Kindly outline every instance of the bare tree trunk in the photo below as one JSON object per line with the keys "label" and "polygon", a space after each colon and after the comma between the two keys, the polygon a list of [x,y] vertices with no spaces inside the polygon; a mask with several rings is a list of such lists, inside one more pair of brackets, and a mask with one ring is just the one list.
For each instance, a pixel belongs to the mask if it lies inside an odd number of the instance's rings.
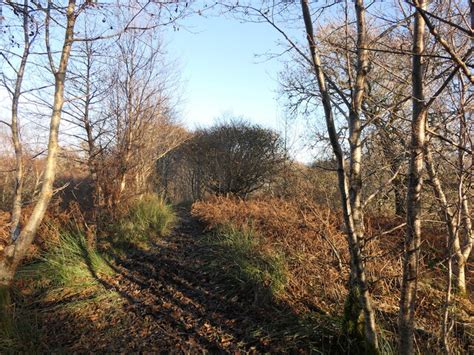
{"label": "bare tree trunk", "polygon": [[445,301],[443,313],[442,328],[442,341],[445,352],[448,354],[450,353],[449,342],[450,323],[449,320],[449,309],[451,301],[452,279],[452,260],[451,255],[452,249],[450,240],[448,240],[447,252],[448,256],[447,275],[447,289],[445,295]]}
{"label": "bare tree trunk", "polygon": [[[442,330],[441,337],[445,352],[449,354],[449,310],[451,299],[452,284],[453,244],[459,244],[459,232],[458,225],[455,221],[455,215],[450,208],[445,194],[443,190],[437,173],[435,168],[431,150],[426,142],[425,151],[425,160],[429,177],[434,190],[435,195],[440,205],[441,214],[446,224],[448,232],[446,239],[447,272],[447,286],[441,328]],[[460,188],[462,185],[462,180],[461,182]]]}
{"label": "bare tree trunk", "polygon": [[367,34],[365,18],[365,11],[363,0],[355,0],[355,8],[357,19],[357,70],[355,86],[353,91],[352,104],[349,116],[349,138],[351,155],[350,158],[350,187],[349,192],[354,230],[354,241],[352,246],[354,257],[353,256],[360,302],[364,313],[365,333],[366,338],[373,347],[377,349],[377,337],[375,329],[375,315],[372,307],[366,279],[365,272],[360,250],[360,244],[364,239],[364,230],[363,213],[361,200],[362,190],[362,185],[361,162],[362,156],[361,127],[362,104],[364,99],[366,78],[369,66],[368,59],[368,49]]}
{"label": "bare tree trunk", "polygon": [[[125,137],[125,152],[122,153],[123,157],[121,159],[119,163],[118,180],[115,190],[113,194],[112,206],[118,206],[121,200],[124,191],[126,186],[129,169],[129,162],[131,158],[132,143],[134,138],[133,131],[135,122],[131,122],[130,126],[126,127],[127,131]],[[127,97],[127,105],[128,119],[131,120],[132,114],[132,98],[131,93],[132,91],[131,84],[129,84],[129,94]]]}
{"label": "bare tree trunk", "polygon": [[465,272],[466,268],[466,260],[461,252],[461,254],[456,253],[456,278],[455,276],[456,286],[457,292],[461,295],[467,295],[466,278]]}
{"label": "bare tree trunk", "polygon": [[356,7],[359,37],[358,42],[358,54],[359,64],[356,87],[354,94],[350,120],[351,128],[351,145],[350,188],[346,170],[343,151],[339,143],[333,116],[331,100],[326,81],[314,40],[314,34],[310,10],[309,9],[308,0],[301,0],[302,12],[314,70],[317,78],[326,120],[326,124],[332,148],[336,158],[340,193],[351,258],[351,276],[355,281],[351,288],[349,298],[356,296],[364,313],[364,328],[366,340],[372,350],[376,350],[378,346],[374,313],[371,303],[360,246],[360,240],[364,233],[360,191],[361,187],[360,162],[361,160],[360,117],[367,66],[367,50],[362,47],[365,43],[365,22],[363,4],[361,0],[356,1]]}
{"label": "bare tree trunk", "polygon": [[18,114],[19,100],[20,100],[22,84],[30,48],[29,27],[28,0],[24,0],[23,10],[23,24],[24,46],[19,68],[18,67],[14,93],[13,91],[11,114],[12,112],[11,125],[12,140],[15,154],[15,183],[13,200],[11,218],[11,240],[15,241],[18,237],[20,233],[20,221],[22,209],[22,197],[24,174],[22,146],[19,129]]}
{"label": "bare tree trunk", "polygon": [[462,222],[464,230],[464,244],[462,248],[458,248],[454,251],[456,251],[457,260],[456,261],[457,265],[455,281],[456,283],[456,288],[459,294],[463,295],[467,294],[466,280],[466,276],[465,272],[466,268],[466,264],[472,250],[474,239],[472,232],[472,226],[471,215],[469,206],[468,195],[466,191],[463,192],[461,211]]}
{"label": "bare tree trunk", "polygon": [[99,227],[99,217],[101,202],[100,186],[98,180],[97,151],[96,144],[90,119],[90,107],[92,99],[91,88],[92,83],[91,82],[92,58],[93,54],[90,43],[86,41],[85,46],[86,65],[85,80],[84,86],[85,86],[84,110],[82,119],[87,138],[88,150],[88,158],[87,162],[89,171],[91,177],[92,213],[93,226],[89,231],[87,240],[89,247],[94,247],[96,243],[96,233]]}
{"label": "bare tree trunk", "polygon": [[[474,241],[472,233],[472,226],[471,215],[469,205],[469,193],[465,186],[464,181],[472,172],[464,173],[465,159],[465,153],[463,149],[459,149],[458,152],[460,183],[459,190],[460,206],[460,222],[462,229],[457,236],[458,238],[454,240],[454,250],[456,257],[456,275],[455,279],[457,292],[462,295],[466,295],[467,293],[465,269],[466,271],[466,263],[470,255]],[[466,117],[463,111],[463,115],[460,115],[460,147],[465,147],[470,139],[467,127],[466,126]],[[471,20],[474,21],[474,14],[472,11],[474,7],[473,3],[471,1]],[[465,101],[464,93],[462,97],[463,109],[464,110]],[[463,234],[463,241],[460,240],[460,234]]]}
{"label": "bare tree trunk", "polygon": [[[414,25],[412,83],[413,98],[412,99],[413,111],[410,153],[409,176],[407,191],[407,227],[405,241],[405,249],[403,263],[403,276],[400,302],[399,325],[399,350],[401,354],[414,354],[414,328],[419,259],[421,236],[421,198],[423,161],[427,113],[425,107],[422,55],[424,51],[424,44],[425,24],[421,15],[416,11]],[[426,9],[426,0],[421,0],[416,2],[422,9]]]}
{"label": "bare tree trunk", "polygon": [[[124,192],[126,185],[127,173],[125,172],[121,172],[123,173],[120,173],[119,181],[117,190],[115,194],[113,202],[113,206],[118,206],[121,200],[123,192]],[[127,164],[128,160],[127,158],[126,158],[124,163]],[[127,168],[122,168],[125,169]]]}
{"label": "bare tree trunk", "polygon": [[[67,23],[60,61],[58,69],[54,71],[55,85],[54,100],[50,123],[50,128],[48,146],[48,150],[41,188],[36,204],[31,215],[16,241],[5,248],[0,263],[0,289],[8,290],[13,279],[16,269],[25,256],[29,248],[32,243],[36,232],[43,218],[52,195],[56,167],[58,147],[58,133],[61,116],[62,107],[64,102],[64,85],[67,67],[74,35],[74,26],[76,18],[74,12],[76,5],[75,0],[69,0],[66,14],[67,18]],[[50,55],[50,63],[53,70],[54,66]],[[49,11],[46,16],[49,22]]]}
{"label": "bare tree trunk", "polygon": [[453,241],[453,248],[454,258],[456,262],[455,273],[456,291],[461,295],[467,295],[466,276],[466,264],[472,248],[472,228],[470,225],[471,223],[469,215],[466,219],[466,214],[463,210],[467,210],[469,213],[467,198],[464,190],[462,192],[464,196],[461,196],[461,217],[463,221],[464,243],[461,242],[459,233],[457,233]]}
{"label": "bare tree trunk", "polygon": [[[465,255],[466,249],[468,257],[470,252],[467,247],[465,248],[461,245],[459,223],[456,223],[456,216],[449,204],[434,166],[434,163],[431,151],[427,145],[426,150],[425,158],[427,169],[436,198],[438,200],[442,213],[442,217],[445,221],[449,237],[451,241],[450,246],[449,258],[451,263],[454,256],[456,263],[455,271],[456,275],[455,279],[457,291],[461,294],[465,294],[466,290],[465,270],[466,266],[466,260]],[[460,204],[459,213],[463,214],[462,211],[469,206],[467,206],[467,197],[464,191],[462,178],[459,185],[460,192]],[[468,221],[464,221],[464,232],[467,234],[471,233],[472,229],[466,226],[466,222],[469,227],[470,219],[469,217]]]}

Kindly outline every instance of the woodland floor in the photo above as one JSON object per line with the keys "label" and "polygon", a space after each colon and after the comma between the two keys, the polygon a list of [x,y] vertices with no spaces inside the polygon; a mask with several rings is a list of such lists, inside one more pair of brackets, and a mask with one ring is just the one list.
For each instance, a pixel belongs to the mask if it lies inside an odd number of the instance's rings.
{"label": "woodland floor", "polygon": [[[255,301],[254,297],[229,292],[228,286],[212,280],[206,267],[206,245],[200,242],[204,234],[203,227],[184,210],[179,210],[180,222],[171,235],[160,239],[147,251],[132,246],[121,253],[112,254],[113,266],[117,273],[113,278],[98,278],[102,286],[120,295],[109,300],[86,302],[79,308],[62,304],[49,304],[44,301],[31,305],[30,322],[36,322],[39,329],[36,345],[38,351],[69,352],[154,352],[158,351],[184,353],[297,352],[307,353],[312,351],[333,352],[335,348],[333,336],[322,328],[319,332],[316,324],[300,317],[284,304],[268,300],[264,304]],[[81,300],[75,299],[71,304],[80,304]]]}

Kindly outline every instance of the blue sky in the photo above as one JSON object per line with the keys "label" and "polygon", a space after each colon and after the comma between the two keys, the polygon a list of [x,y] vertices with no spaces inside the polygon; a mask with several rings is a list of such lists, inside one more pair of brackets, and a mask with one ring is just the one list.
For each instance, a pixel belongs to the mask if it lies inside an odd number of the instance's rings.
{"label": "blue sky", "polygon": [[[268,24],[242,23],[233,18],[221,16],[191,16],[181,23],[185,26],[178,31],[166,33],[167,49],[171,59],[176,59],[183,82],[183,101],[181,105],[181,121],[190,129],[211,125],[223,114],[242,116],[253,122],[280,132],[284,131],[284,110],[277,100],[278,96],[278,74],[283,68],[282,58],[269,59],[268,53],[278,53],[283,50],[276,43],[283,38]],[[293,156],[303,162],[310,162],[313,156],[301,137],[306,134],[308,129],[306,122],[299,120],[292,120],[288,134],[288,140],[293,150]]]}
{"label": "blue sky", "polygon": [[[283,50],[276,43],[282,38],[269,24],[243,23],[229,16],[205,16],[192,15],[181,21],[179,31],[172,31],[170,26],[164,33],[166,45],[170,61],[176,61],[178,74],[182,80],[182,100],[179,108],[181,120],[189,129],[213,124],[218,117],[227,114],[243,116],[253,122],[283,132],[283,109],[277,101],[278,93],[278,73],[284,67],[280,59],[270,59],[264,53],[276,53]],[[305,131],[305,124],[301,122],[292,122],[288,140],[299,147],[295,156],[301,161],[311,161],[310,157],[302,146],[301,142],[295,143]],[[0,90],[0,97],[4,94]]]}
{"label": "blue sky", "polygon": [[220,16],[210,17],[193,16],[183,21],[184,29],[166,34],[167,47],[171,58],[175,58],[180,66],[184,89],[182,113],[184,123],[190,128],[212,124],[215,118],[225,113],[242,115],[261,125],[278,129],[280,125],[280,110],[276,101],[278,88],[277,77],[282,65],[278,59],[269,59],[261,54],[276,50],[277,33],[266,24],[240,23],[234,19]]}

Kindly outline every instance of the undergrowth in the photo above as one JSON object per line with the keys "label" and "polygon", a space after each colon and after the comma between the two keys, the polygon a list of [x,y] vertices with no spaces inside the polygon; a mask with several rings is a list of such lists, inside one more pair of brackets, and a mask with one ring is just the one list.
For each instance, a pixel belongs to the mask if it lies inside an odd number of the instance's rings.
{"label": "undergrowth", "polygon": [[31,279],[35,281],[36,287],[46,291],[46,297],[56,298],[67,295],[69,297],[78,296],[85,293],[91,296],[105,291],[100,282],[100,276],[112,276],[114,272],[107,260],[95,249],[87,245],[87,242],[84,234],[79,232],[62,232],[58,240],[51,243],[40,258],[39,261],[26,266],[19,271],[19,277],[23,279]]}
{"label": "undergrowth", "polygon": [[[125,301],[118,293],[110,289],[111,279],[116,273],[112,259],[114,255],[130,248],[149,248],[152,241],[160,237],[169,235],[176,221],[176,216],[172,208],[156,195],[146,195],[141,199],[131,203],[125,215],[119,220],[115,220],[110,227],[102,231],[107,237],[98,240],[98,248],[90,247],[85,234],[80,228],[81,222],[71,226],[68,222],[62,221],[48,225],[48,230],[53,237],[44,239],[34,257],[18,271],[12,293],[13,304],[8,326],[3,321],[0,331],[0,353],[35,352],[42,348],[41,340],[45,335],[41,325],[44,319],[56,315],[62,319],[86,319],[94,314],[94,309],[121,309],[120,305]],[[37,303],[43,305],[40,312],[37,308]]]}
{"label": "undergrowth", "polygon": [[17,273],[16,281],[12,291],[12,297],[14,301],[11,314],[12,321],[9,327],[3,327],[0,331],[0,353],[23,351],[36,351],[40,345],[41,330],[39,325],[39,319],[44,315],[28,309],[36,302],[40,302],[49,306],[40,313],[47,313],[57,309],[68,309],[72,312],[81,312],[81,309],[92,303],[114,302],[120,299],[119,295],[113,291],[108,290],[101,282],[101,278],[114,276],[114,271],[107,260],[95,249],[87,245],[86,239],[83,233],[78,230],[74,231],[63,231],[58,232],[58,239],[49,242],[45,249],[35,262],[23,266]]}
{"label": "undergrowth", "polygon": [[10,324],[6,325],[3,322],[0,328],[0,354],[19,353],[36,353],[40,342],[40,336],[39,325],[37,313],[29,310],[19,309],[12,311]]}
{"label": "undergrowth", "polygon": [[272,322],[261,328],[249,329],[251,338],[255,338],[264,343],[278,342],[283,341],[285,347],[281,349],[282,353],[298,352],[305,348],[309,353],[336,353],[341,349],[338,343],[338,319],[318,312],[296,313],[287,305],[286,300],[290,278],[287,261],[284,254],[273,248],[268,248],[259,232],[248,226],[241,226],[237,227],[231,224],[223,224],[216,227],[204,237],[203,241],[208,249],[203,256],[208,260],[203,266],[207,271],[212,280],[224,286],[225,296],[233,300],[251,301],[257,313],[264,309],[270,310],[274,314],[278,314]]}
{"label": "undergrowth", "polygon": [[254,298],[256,302],[261,302],[271,297],[277,297],[283,292],[287,282],[287,271],[285,261],[283,255],[273,251],[263,249],[261,245],[261,238],[256,232],[249,228],[242,230],[226,225],[219,228],[214,232],[208,235],[206,241],[211,250],[208,266],[215,279],[230,285],[230,290],[235,289],[244,294],[250,295]]}
{"label": "undergrowth", "polygon": [[[305,200],[286,200],[275,198],[244,200],[220,197],[194,203],[191,213],[213,231],[223,226],[238,231],[245,231],[250,228],[261,237],[257,245],[247,248],[248,254],[243,257],[251,259],[263,251],[277,251],[283,255],[287,269],[288,281],[281,299],[299,314],[317,313],[342,320],[349,274],[349,258],[346,238],[341,227],[343,223],[338,214],[324,206]],[[366,269],[378,320],[381,353],[394,353],[396,348],[398,307],[397,299],[392,295],[400,292],[401,265],[398,253],[386,251],[403,250],[403,230],[394,228],[400,223],[399,219],[376,215],[366,217],[366,234],[369,241],[364,247],[367,256]],[[425,242],[433,248],[424,248],[420,265],[419,294],[423,301],[418,309],[416,339],[420,352],[429,352],[439,347],[439,311],[443,306],[445,299],[443,264],[437,267],[426,265],[426,261],[443,259],[439,252],[443,247],[436,247],[442,240],[439,236],[440,230],[435,227],[424,227]],[[452,349],[461,352],[472,347],[472,338],[468,324],[472,306],[470,301],[453,295],[451,313],[454,328],[451,333]],[[358,350],[353,345],[341,339],[340,344],[354,353]],[[229,251],[229,260],[235,260],[234,253]],[[245,244],[245,238],[241,237],[240,244]],[[243,264],[238,259],[233,265]],[[236,267],[238,274],[242,267]],[[216,272],[217,277],[225,277]],[[220,265],[215,261],[217,270]],[[227,265],[224,257],[223,265]]]}
{"label": "undergrowth", "polygon": [[176,223],[177,218],[171,206],[164,201],[164,199],[154,194],[149,194],[132,203],[126,214],[118,225],[118,229],[114,234],[114,242],[117,246],[122,243],[131,243],[142,248],[147,249],[149,245],[155,238],[169,235]]}

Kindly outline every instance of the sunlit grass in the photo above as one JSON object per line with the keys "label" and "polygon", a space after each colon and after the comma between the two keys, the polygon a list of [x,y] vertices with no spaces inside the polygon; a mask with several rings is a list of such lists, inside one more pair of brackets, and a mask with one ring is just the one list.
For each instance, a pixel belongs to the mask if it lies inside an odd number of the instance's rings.
{"label": "sunlit grass", "polygon": [[60,231],[58,240],[49,242],[44,251],[35,262],[24,266],[17,272],[16,284],[21,285],[22,293],[13,286],[11,290],[14,302],[11,308],[10,324],[2,324],[0,331],[0,353],[21,352],[35,351],[39,345],[41,332],[38,323],[38,311],[28,311],[29,305],[24,303],[39,301],[44,304],[48,304],[47,310],[42,308],[42,312],[51,312],[58,308],[77,311],[93,302],[120,302],[120,296],[115,292],[107,289],[101,282],[101,278],[113,276],[115,272],[105,258],[95,249],[89,246],[82,231],[77,230],[73,231]]}
{"label": "sunlit grass", "polygon": [[101,285],[100,278],[104,276],[111,276],[115,273],[112,268],[105,258],[98,251],[87,244],[84,234],[79,231],[75,232],[64,231],[60,233],[58,240],[50,243],[45,251],[39,259],[39,261],[24,267],[18,273],[18,278],[32,280],[37,289],[45,292],[44,298],[58,299],[62,297],[77,297],[81,295],[93,295],[105,291],[104,287]]}
{"label": "sunlit grass", "polygon": [[251,229],[241,230],[235,228],[231,226],[223,226],[209,236],[207,240],[208,245],[213,249],[210,258],[208,266],[210,269],[216,271],[215,277],[227,283],[241,291],[253,294],[257,301],[271,297],[278,297],[284,290],[287,283],[287,270],[285,261],[283,255],[273,251],[265,250],[262,245],[259,235]]}
{"label": "sunlit grass", "polygon": [[131,204],[130,209],[119,224],[117,229],[114,233],[113,241],[117,247],[122,243],[132,243],[142,248],[147,249],[151,241],[159,237],[164,237],[170,234],[177,221],[176,215],[171,206],[165,202],[162,198],[154,194],[148,194]]}

